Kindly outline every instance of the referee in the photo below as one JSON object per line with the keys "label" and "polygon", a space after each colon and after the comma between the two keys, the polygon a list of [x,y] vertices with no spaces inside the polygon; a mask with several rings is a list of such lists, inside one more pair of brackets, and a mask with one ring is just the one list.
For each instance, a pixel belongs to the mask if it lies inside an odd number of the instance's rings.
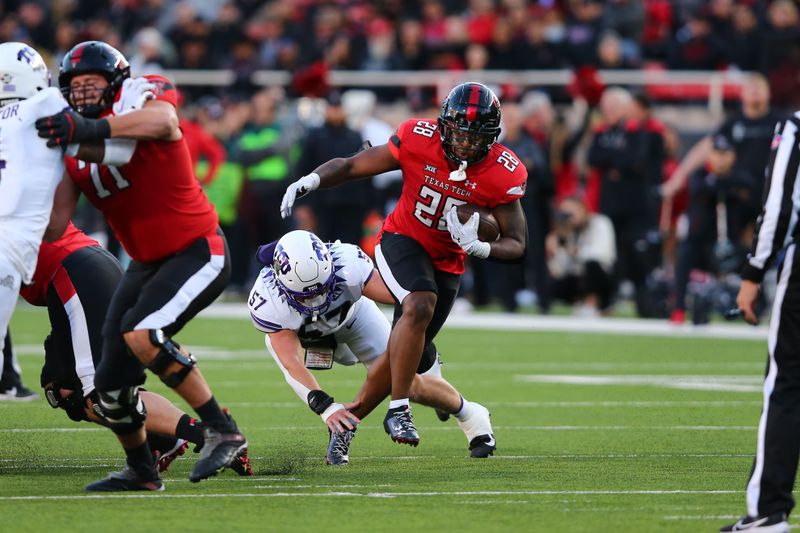
{"label": "referee", "polygon": [[788,516],[794,506],[792,491],[796,475],[800,450],[800,259],[797,246],[798,220],[800,213],[800,181],[798,175],[800,160],[800,111],[776,127],[767,169],[766,195],[761,214],[757,221],[755,239],[742,275],[743,279],[736,303],[748,323],[757,324],[754,305],[763,276],[780,251],[786,247],[771,316],[768,338],[768,363],[763,392],[763,406],[758,428],[756,455],[746,489],[747,515],[734,524],[724,527],[720,531],[755,531],[781,533],[789,533]]}

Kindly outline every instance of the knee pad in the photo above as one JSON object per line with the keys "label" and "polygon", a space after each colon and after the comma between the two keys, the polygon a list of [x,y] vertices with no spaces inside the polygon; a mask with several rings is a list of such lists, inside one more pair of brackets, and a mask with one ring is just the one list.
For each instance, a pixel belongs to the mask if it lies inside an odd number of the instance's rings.
{"label": "knee pad", "polygon": [[89,421],[86,411],[86,400],[82,395],[80,391],[73,391],[70,395],[65,397],[61,394],[60,389],[64,387],[57,382],[53,382],[44,387],[45,397],[49,405],[54,409],[59,408],[64,410],[70,419],[77,422],[82,421]]}
{"label": "knee pad", "polygon": [[97,391],[97,401],[94,405],[94,412],[107,423],[115,433],[124,434],[135,432],[143,425],[147,414],[145,406],[139,394],[139,387],[126,386],[120,389],[108,391]]}
{"label": "knee pad", "polygon": [[439,376],[441,375],[440,368],[439,354],[434,343],[430,341],[424,348],[416,373],[421,375],[424,374],[431,374]]}
{"label": "knee pad", "polygon": [[[191,354],[187,355],[180,351],[180,345],[172,340],[165,337],[162,330],[158,329],[149,330],[150,341],[153,345],[158,347],[159,351],[155,358],[147,366],[148,369],[157,374],[164,384],[171,388],[175,388],[181,384],[189,374],[196,364],[196,361]],[[178,363],[182,368],[169,374],[164,374],[173,363]]]}

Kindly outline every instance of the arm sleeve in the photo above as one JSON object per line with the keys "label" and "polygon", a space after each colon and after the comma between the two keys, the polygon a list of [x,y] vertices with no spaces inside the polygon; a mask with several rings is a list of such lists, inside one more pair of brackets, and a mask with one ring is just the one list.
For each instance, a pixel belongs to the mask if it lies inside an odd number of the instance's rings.
{"label": "arm sleeve", "polygon": [[755,234],[751,251],[743,268],[742,278],[759,283],[779,252],[791,239],[797,224],[798,207],[792,199],[799,194],[797,178],[800,162],[800,150],[797,145],[800,120],[792,118],[778,125],[772,144],[773,148],[769,158],[767,169],[768,180],[766,185],[764,205],[756,223]]}
{"label": "arm sleeve", "polygon": [[401,149],[403,148],[403,144],[406,139],[407,133],[410,126],[408,125],[414,121],[410,120],[400,125],[393,135],[390,137],[388,145],[391,152],[395,159],[399,161],[401,156]]}

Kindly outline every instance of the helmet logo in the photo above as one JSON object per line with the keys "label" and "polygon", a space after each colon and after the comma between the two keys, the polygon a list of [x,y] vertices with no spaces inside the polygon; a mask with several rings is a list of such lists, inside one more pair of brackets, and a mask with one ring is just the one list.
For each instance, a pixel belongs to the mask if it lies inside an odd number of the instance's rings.
{"label": "helmet logo", "polygon": [[278,245],[275,251],[273,268],[277,271],[284,275],[291,271],[291,267],[288,255],[282,246]]}
{"label": "helmet logo", "polygon": [[70,59],[71,62],[73,66],[77,65],[81,60],[85,46],[80,46],[72,52]]}
{"label": "helmet logo", "polygon": [[477,118],[478,109],[478,105],[480,100],[480,86],[476,84],[471,85],[469,98],[466,111],[466,120],[469,122],[474,122]]}
{"label": "helmet logo", "polygon": [[17,56],[17,61],[23,61],[23,60],[29,64],[31,64],[35,56],[35,52],[28,47],[23,47],[18,51]]}

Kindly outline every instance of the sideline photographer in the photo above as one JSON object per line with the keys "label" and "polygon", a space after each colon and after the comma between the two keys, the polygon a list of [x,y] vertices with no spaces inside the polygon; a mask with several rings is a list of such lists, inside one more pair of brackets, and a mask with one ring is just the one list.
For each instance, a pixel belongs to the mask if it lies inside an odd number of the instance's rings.
{"label": "sideline photographer", "polygon": [[575,314],[583,316],[596,316],[610,307],[615,285],[613,273],[617,255],[614,229],[610,219],[604,215],[590,212],[582,199],[577,197],[568,197],[559,202],[555,217],[554,230],[547,236],[546,245],[549,271],[553,280],[553,297],[575,305]]}

